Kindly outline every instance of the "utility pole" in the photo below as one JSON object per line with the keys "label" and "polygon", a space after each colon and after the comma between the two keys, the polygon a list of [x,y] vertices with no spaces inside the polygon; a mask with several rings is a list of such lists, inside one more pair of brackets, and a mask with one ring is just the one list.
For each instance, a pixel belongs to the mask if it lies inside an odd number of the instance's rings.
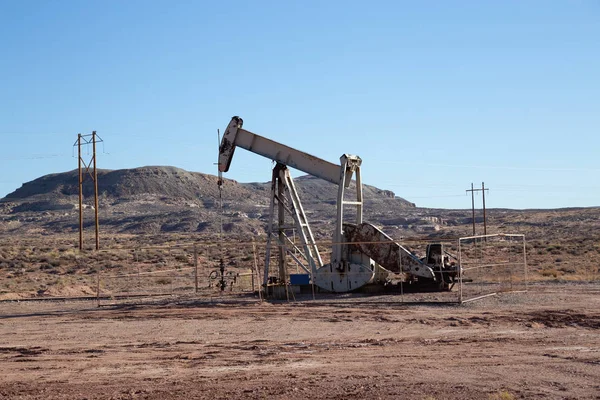
{"label": "utility pole", "polygon": [[195,272],[194,276],[195,282],[195,293],[198,293],[199,289],[198,276],[198,252],[197,245],[194,243],[193,249],[194,253],[194,268]]}
{"label": "utility pole", "polygon": [[[473,232],[473,236],[475,236],[475,217],[474,198],[474,192],[473,183],[471,183],[471,187],[472,203],[472,218]],[[468,193],[468,190],[467,191]]]}
{"label": "utility pole", "polygon": [[82,135],[78,133],[78,139],[77,143],[78,147],[78,179],[79,201],[79,249],[82,250],[83,248],[83,207],[82,188],[83,178],[82,174],[81,151],[81,145]]}
{"label": "utility pole", "polygon": [[487,235],[486,215],[485,194],[485,190],[484,182],[482,182],[482,187],[481,189],[482,193],[483,209],[483,213],[484,231],[484,235]]}
{"label": "utility pole", "polygon": [[98,188],[97,169],[96,146],[97,141],[96,139],[97,135],[95,130],[92,134],[93,152],[93,172],[94,192],[94,196],[95,204],[94,208],[95,212],[95,246],[96,250],[99,250],[99,209]]}
{"label": "utility pole", "polygon": [[483,181],[481,189],[474,189],[473,183],[471,183],[471,188],[470,190],[466,190],[466,192],[471,192],[472,196],[472,215],[473,231],[473,235],[475,235],[475,217],[474,196],[474,192],[480,191],[482,192],[483,200],[483,213],[484,231],[484,235],[487,235],[486,213],[485,198],[485,191],[488,190],[489,192],[489,188],[485,188],[484,183]]}
{"label": "utility pole", "polygon": [[[79,249],[83,251],[83,184],[85,176],[89,176],[92,180],[94,184],[94,198],[95,220],[95,249],[99,250],[99,209],[98,188],[97,169],[96,144],[103,141],[96,133],[94,130],[92,134],[84,135],[78,133],[78,138],[74,145],[78,147],[78,175],[79,197]],[[84,161],[82,155],[82,145],[88,145],[92,143],[92,159],[88,162]]]}

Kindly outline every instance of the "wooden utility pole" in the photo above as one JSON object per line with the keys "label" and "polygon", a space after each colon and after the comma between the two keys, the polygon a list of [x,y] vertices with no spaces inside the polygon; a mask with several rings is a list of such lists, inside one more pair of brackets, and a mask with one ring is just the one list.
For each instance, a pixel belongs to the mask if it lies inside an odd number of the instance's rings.
{"label": "wooden utility pole", "polygon": [[482,192],[483,210],[483,215],[484,231],[484,235],[487,235],[486,213],[485,196],[485,190],[484,182],[482,182],[482,186],[481,190]]}
{"label": "wooden utility pole", "polygon": [[92,135],[93,151],[93,171],[94,193],[94,199],[95,221],[95,246],[96,250],[99,250],[99,208],[98,189],[97,168],[96,145],[96,131],[93,131]]}
{"label": "wooden utility pole", "polygon": [[485,198],[485,191],[490,189],[489,188],[485,188],[484,183],[483,181],[481,189],[474,189],[473,183],[471,183],[471,188],[470,190],[466,190],[467,193],[471,191],[472,197],[472,217],[473,231],[473,235],[477,234],[476,233],[475,228],[475,217],[474,196],[474,192],[482,191],[483,201],[483,213],[484,231],[484,235],[487,235],[486,211]]}
{"label": "wooden utility pole", "polygon": [[[94,184],[94,199],[95,221],[95,249],[99,251],[99,210],[98,187],[97,169],[96,144],[103,141],[96,133],[94,130],[92,134],[84,135],[78,133],[78,138],[74,146],[78,146],[78,175],[79,197],[79,249],[83,251],[83,183],[86,175],[90,177]],[[88,162],[84,161],[82,155],[82,145],[88,145],[92,143],[92,159]]]}
{"label": "wooden utility pole", "polygon": [[78,177],[79,199],[79,249],[82,250],[83,248],[83,199],[82,192],[83,194],[82,185],[83,181],[81,157],[81,143],[82,135],[78,133],[78,139],[77,143],[78,147]]}
{"label": "wooden utility pole", "polygon": [[[474,198],[474,190],[473,183],[471,183],[471,187],[472,203],[472,219],[473,231],[473,235],[474,237],[476,232],[475,229],[475,217]],[[468,193],[468,190],[467,191]]]}

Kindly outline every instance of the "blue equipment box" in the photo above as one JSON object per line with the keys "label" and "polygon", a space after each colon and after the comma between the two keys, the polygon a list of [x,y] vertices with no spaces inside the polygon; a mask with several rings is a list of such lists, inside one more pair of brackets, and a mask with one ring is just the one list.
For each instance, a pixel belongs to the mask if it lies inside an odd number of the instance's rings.
{"label": "blue equipment box", "polygon": [[308,274],[290,274],[290,284],[293,285],[309,285],[310,283],[310,275]]}

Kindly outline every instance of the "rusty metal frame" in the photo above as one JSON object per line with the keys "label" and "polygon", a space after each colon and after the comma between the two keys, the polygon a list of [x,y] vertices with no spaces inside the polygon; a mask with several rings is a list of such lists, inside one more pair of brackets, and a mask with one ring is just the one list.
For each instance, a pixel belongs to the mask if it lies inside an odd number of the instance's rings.
{"label": "rusty metal frame", "polygon": [[[487,241],[488,239],[498,237],[511,239],[516,238],[521,238],[522,240],[523,262],[522,260],[523,268],[525,289],[524,291],[528,291],[528,274],[527,257],[526,238],[524,234],[492,234],[488,235],[477,235],[458,238],[458,256],[460,268],[459,271],[459,290],[458,301],[460,304],[485,298],[496,295],[496,292],[489,293],[467,299],[464,298],[463,287],[464,281],[463,283],[465,269],[463,267],[463,255],[462,242],[466,240],[475,240]],[[492,264],[481,265],[472,268],[481,268],[485,267],[506,265],[506,263]],[[509,292],[524,292],[522,290],[512,290]],[[518,265],[518,262],[508,263]]]}
{"label": "rusty metal frame", "polygon": [[[312,277],[318,268],[324,265],[311,229],[289,170],[285,165],[278,163],[273,169],[271,188],[270,213],[267,237],[267,245],[265,257],[265,266],[263,284],[267,286],[270,264],[272,240],[274,233],[275,205],[277,205],[278,215],[277,233],[279,253],[279,278],[285,281],[286,255],[290,255],[297,265]],[[286,213],[292,216],[304,250],[299,252],[309,265],[304,264],[291,250],[300,250],[286,232],[290,227],[285,225],[285,217]]]}

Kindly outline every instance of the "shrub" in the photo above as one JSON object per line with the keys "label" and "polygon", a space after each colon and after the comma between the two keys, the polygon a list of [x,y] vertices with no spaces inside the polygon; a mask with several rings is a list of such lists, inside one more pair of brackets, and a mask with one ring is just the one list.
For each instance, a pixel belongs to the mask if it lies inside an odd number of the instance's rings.
{"label": "shrub", "polygon": [[188,259],[186,255],[180,254],[174,256],[175,260],[182,263],[188,263]]}
{"label": "shrub", "polygon": [[119,263],[109,262],[105,262],[103,266],[104,269],[113,269],[118,268],[123,269],[124,267],[124,265]]}
{"label": "shrub", "polygon": [[489,400],[515,400],[516,398],[514,395],[509,392],[505,390],[502,390],[498,392],[493,394],[489,395]]}
{"label": "shrub", "polygon": [[541,271],[542,276],[546,277],[550,277],[551,276],[555,278],[557,278],[559,275],[560,274],[558,270],[554,268],[549,268],[551,269],[545,269]]}
{"label": "shrub", "polygon": [[59,267],[61,265],[61,261],[58,259],[53,258],[48,261],[48,263],[54,267]]}

